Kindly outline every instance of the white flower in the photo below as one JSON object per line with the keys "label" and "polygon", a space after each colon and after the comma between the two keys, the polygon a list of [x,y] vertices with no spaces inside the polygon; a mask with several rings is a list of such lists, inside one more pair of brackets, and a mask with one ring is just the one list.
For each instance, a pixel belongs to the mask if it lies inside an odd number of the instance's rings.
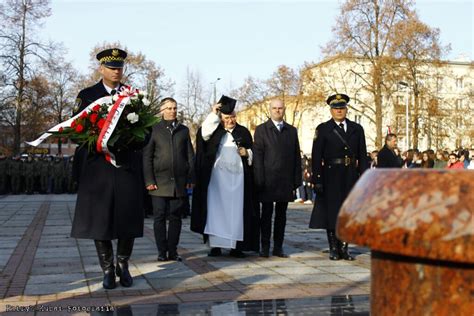
{"label": "white flower", "polygon": [[114,94],[112,97],[112,99],[114,102],[118,100],[119,96],[118,94]]}
{"label": "white flower", "polygon": [[142,101],[145,106],[149,106],[150,105],[150,101],[146,98],[144,97],[142,100]]}
{"label": "white flower", "polygon": [[139,115],[134,112],[127,114],[127,119],[133,124],[139,121]]}
{"label": "white flower", "polygon": [[138,98],[138,94],[135,94],[130,97],[132,101],[133,100],[137,100]]}

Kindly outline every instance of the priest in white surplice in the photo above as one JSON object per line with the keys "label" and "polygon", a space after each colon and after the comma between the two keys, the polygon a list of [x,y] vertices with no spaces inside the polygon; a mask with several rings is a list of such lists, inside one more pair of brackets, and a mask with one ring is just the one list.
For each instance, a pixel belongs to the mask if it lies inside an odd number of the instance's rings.
{"label": "priest in white surplice", "polygon": [[191,217],[191,229],[204,235],[211,248],[210,256],[221,256],[221,248],[231,249],[230,256],[243,257],[242,251],[258,251],[259,241],[258,215],[255,197],[253,190],[252,166],[252,138],[250,132],[244,127],[237,124],[234,109],[236,100],[223,96],[218,104],[214,105],[212,111],[203,123],[196,136],[196,186],[193,192],[193,207]]}

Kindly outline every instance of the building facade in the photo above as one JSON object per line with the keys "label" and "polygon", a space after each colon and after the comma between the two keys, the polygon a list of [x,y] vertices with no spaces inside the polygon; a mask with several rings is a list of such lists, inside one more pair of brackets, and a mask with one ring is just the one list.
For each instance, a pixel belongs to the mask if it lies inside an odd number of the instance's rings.
{"label": "building facade", "polygon": [[[417,67],[416,85],[403,72],[404,66],[403,62],[391,64],[392,73],[385,73],[383,83],[381,116],[382,122],[382,136],[389,132],[398,134],[400,150],[416,147],[420,150],[453,150],[460,147],[474,149],[474,63],[465,61],[448,61],[439,63],[424,62]],[[305,69],[313,74],[304,83],[302,96],[286,97],[285,103],[287,107],[286,120],[298,128],[302,152],[310,153],[315,129],[317,125],[330,119],[329,109],[323,98],[305,97],[306,96],[322,95],[327,96],[336,92],[344,93],[350,96],[348,118],[362,125],[365,129],[368,151],[376,149],[376,113],[374,105],[374,96],[371,90],[371,61],[361,58],[352,58],[334,57],[313,65]],[[267,119],[269,99],[256,104],[250,105],[238,113],[239,122],[254,131],[255,127]]]}

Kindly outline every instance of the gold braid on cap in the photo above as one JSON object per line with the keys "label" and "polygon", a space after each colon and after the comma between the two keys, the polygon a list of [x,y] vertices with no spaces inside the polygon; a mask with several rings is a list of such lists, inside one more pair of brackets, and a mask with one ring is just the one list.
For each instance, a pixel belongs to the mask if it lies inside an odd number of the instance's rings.
{"label": "gold braid on cap", "polygon": [[122,57],[118,56],[104,56],[106,57],[102,57],[99,61],[101,63],[109,62],[114,61],[122,61],[126,60]]}
{"label": "gold braid on cap", "polygon": [[336,98],[330,101],[330,105],[340,103],[345,103],[347,104],[346,100],[341,98],[338,99],[337,96]]}

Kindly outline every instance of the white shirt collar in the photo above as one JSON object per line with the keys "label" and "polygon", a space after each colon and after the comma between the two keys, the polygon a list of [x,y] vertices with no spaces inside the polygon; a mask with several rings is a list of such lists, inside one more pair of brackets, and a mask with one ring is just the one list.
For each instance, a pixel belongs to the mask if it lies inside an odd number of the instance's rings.
{"label": "white shirt collar", "polygon": [[120,84],[115,87],[116,88],[111,88],[104,83],[102,82],[103,85],[106,90],[110,95],[111,93],[111,91],[115,89],[116,90],[118,90],[120,86]]}
{"label": "white shirt collar", "polygon": [[344,131],[347,131],[347,124],[346,120],[342,121],[343,122],[338,122],[334,120],[334,121],[338,127],[341,123],[344,125]]}
{"label": "white shirt collar", "polygon": [[278,124],[282,124],[280,125],[283,126],[284,122],[283,120],[279,122],[276,121],[272,119],[272,121],[276,128],[277,127],[278,129]]}

